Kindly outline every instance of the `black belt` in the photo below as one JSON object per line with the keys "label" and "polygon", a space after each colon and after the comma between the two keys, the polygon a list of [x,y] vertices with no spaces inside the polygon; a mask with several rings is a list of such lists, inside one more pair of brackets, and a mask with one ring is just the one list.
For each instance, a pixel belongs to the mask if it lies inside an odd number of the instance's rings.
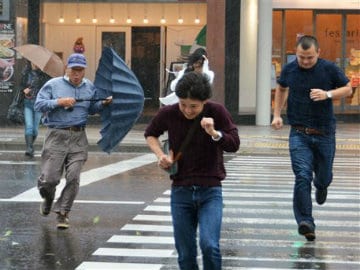
{"label": "black belt", "polygon": [[314,128],[310,128],[302,126],[293,126],[291,127],[298,131],[308,135],[323,135],[325,134],[321,131]]}
{"label": "black belt", "polygon": [[60,128],[56,127],[52,127],[52,128],[64,130],[79,132],[79,131],[83,131],[85,130],[85,126],[71,126],[69,127]]}

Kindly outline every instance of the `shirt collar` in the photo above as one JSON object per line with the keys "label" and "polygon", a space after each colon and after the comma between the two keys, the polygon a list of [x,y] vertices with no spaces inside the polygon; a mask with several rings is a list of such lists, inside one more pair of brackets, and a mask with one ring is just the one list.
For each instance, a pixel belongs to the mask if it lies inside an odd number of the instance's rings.
{"label": "shirt collar", "polygon": [[70,84],[76,87],[77,87],[81,86],[84,82],[84,77],[82,80],[80,84],[76,86],[77,85],[75,85],[70,82],[70,79],[68,75],[64,75],[63,77],[65,81],[66,81]]}

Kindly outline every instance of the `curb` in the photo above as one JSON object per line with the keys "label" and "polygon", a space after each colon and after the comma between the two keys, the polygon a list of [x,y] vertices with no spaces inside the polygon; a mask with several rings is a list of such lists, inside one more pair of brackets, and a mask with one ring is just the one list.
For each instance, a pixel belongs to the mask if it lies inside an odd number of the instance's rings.
{"label": "curb", "polygon": [[[150,152],[150,151],[149,147],[145,144],[141,145],[141,144],[137,145],[131,144],[123,144],[118,146],[112,151],[115,152]],[[0,143],[0,151],[25,151],[26,145],[21,143],[1,142]],[[89,143],[88,150],[90,152],[102,152],[102,151],[96,143]],[[35,143],[34,145],[34,149],[38,152],[42,150],[42,144],[40,143]]]}

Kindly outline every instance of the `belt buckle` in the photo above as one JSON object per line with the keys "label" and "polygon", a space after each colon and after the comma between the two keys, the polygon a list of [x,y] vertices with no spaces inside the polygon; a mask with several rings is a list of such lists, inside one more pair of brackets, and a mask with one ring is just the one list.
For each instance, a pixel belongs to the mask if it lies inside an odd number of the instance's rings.
{"label": "belt buckle", "polygon": [[306,127],[304,131],[305,131],[305,134],[309,135],[310,133],[309,132],[309,128]]}
{"label": "belt buckle", "polygon": [[82,131],[82,127],[74,126],[72,126],[68,128],[70,132],[71,131],[77,132]]}

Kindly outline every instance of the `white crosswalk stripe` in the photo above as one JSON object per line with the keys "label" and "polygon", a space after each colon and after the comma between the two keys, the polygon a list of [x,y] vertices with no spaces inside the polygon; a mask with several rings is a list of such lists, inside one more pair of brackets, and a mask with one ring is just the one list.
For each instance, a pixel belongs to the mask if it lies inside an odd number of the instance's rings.
{"label": "white crosswalk stripe", "polygon": [[[292,210],[293,175],[288,156],[238,156],[226,162],[227,178],[223,182],[224,210],[221,243],[224,270],[236,270],[245,269],[249,270],[326,269],[360,269],[360,202],[359,157],[336,157],[334,167],[334,180],[329,190],[327,202],[320,207],[314,202],[314,215],[317,226],[317,241],[308,242],[298,234]],[[167,270],[178,269],[176,260],[170,211],[170,190],[165,190],[161,197],[157,198],[130,222],[121,228],[119,233],[113,236],[101,247],[94,252],[91,260],[80,264],[76,270],[111,269],[132,270],[136,269],[149,270]],[[201,266],[201,257],[198,262]]]}

